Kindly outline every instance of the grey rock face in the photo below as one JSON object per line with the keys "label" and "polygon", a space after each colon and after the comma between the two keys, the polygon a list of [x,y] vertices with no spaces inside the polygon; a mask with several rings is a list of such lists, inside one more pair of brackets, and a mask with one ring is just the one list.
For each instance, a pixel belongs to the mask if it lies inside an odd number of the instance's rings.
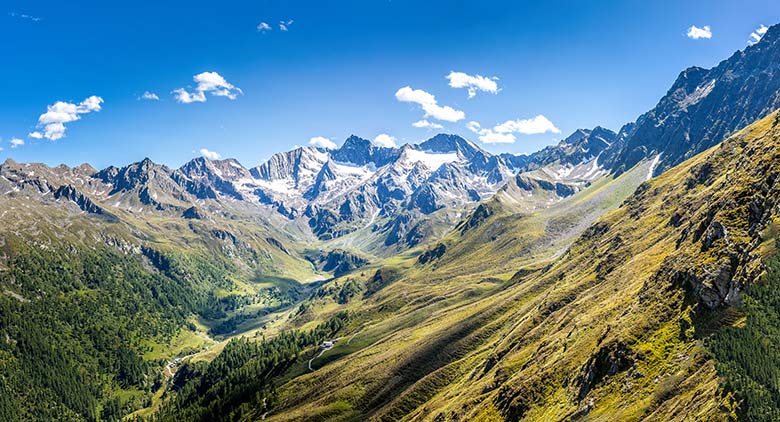
{"label": "grey rock face", "polygon": [[683,71],[666,94],[653,109],[639,117],[636,122],[621,129],[618,141],[603,154],[604,163],[616,173],[620,173],[630,168],[642,159],[661,153],[661,159],[654,173],[658,174],[718,143],[734,132],[780,107],[780,25],[771,26],[760,42],[736,53],[712,69],[692,67]]}

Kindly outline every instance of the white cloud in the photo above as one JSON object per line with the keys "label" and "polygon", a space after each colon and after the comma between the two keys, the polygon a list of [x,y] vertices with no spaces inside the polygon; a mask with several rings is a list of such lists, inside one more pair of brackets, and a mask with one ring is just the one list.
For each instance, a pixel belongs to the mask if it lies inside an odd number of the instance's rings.
{"label": "white cloud", "polygon": [[22,13],[10,12],[8,15],[12,17],[28,20],[36,23],[42,21],[42,18],[27,14]]}
{"label": "white cloud", "polygon": [[174,97],[178,102],[187,104],[195,102],[206,102],[206,92],[214,96],[226,97],[231,100],[235,100],[238,94],[243,94],[242,90],[226,81],[223,77],[216,72],[203,72],[194,76],[193,79],[198,84],[194,91],[190,92],[183,88],[178,88],[173,91]]}
{"label": "white cloud", "polygon": [[43,137],[53,141],[60,139],[65,136],[66,128],[64,124],[81,119],[81,114],[100,111],[103,98],[96,96],[90,96],[78,104],[69,103],[61,101],[47,107],[47,112],[39,116],[38,122],[37,126],[43,128],[43,133],[36,131],[29,134],[31,138],[39,139]]}
{"label": "white cloud", "polygon": [[336,149],[337,145],[330,139],[325,137],[317,136],[309,139],[309,144],[318,147],[328,149]]}
{"label": "white cloud", "polygon": [[749,39],[747,44],[752,45],[760,41],[764,34],[768,31],[768,27],[764,26],[766,25],[761,24],[757,29],[750,34],[750,39]]}
{"label": "white cloud", "polygon": [[423,119],[412,123],[413,128],[414,127],[419,128],[438,129],[442,129],[443,127],[442,125],[435,123],[429,121],[425,119]]}
{"label": "white cloud", "polygon": [[434,96],[428,92],[406,86],[398,90],[395,94],[397,101],[415,103],[420,105],[425,113],[425,117],[431,117],[438,120],[452,122],[456,122],[465,118],[465,113],[448,106],[439,106]]}
{"label": "white cloud", "polygon": [[490,78],[479,75],[471,75],[461,72],[451,71],[446,77],[449,81],[449,86],[455,88],[468,88],[468,97],[473,98],[476,94],[477,90],[483,91],[495,94],[498,92],[498,87],[496,81],[499,78],[495,77]]}
{"label": "white cloud", "polygon": [[381,147],[392,148],[397,147],[396,138],[390,135],[382,133],[376,136],[373,141],[374,145]]}
{"label": "white cloud", "polygon": [[510,133],[498,133],[489,128],[482,128],[478,122],[474,121],[471,121],[467,123],[466,127],[473,132],[479,135],[479,140],[484,143],[488,144],[497,143],[513,143],[517,140],[514,135]]}
{"label": "white cloud", "polygon": [[538,115],[529,119],[523,119],[509,120],[494,127],[494,131],[501,133],[510,133],[515,132],[523,134],[540,134],[549,132],[554,133],[561,133],[561,131],[547,118],[543,115]]}
{"label": "white cloud", "polygon": [[279,25],[279,29],[282,31],[286,32],[288,31],[290,26],[292,25],[294,21],[291,19],[290,19],[286,21],[280,21]]}
{"label": "white cloud", "polygon": [[264,33],[272,30],[272,28],[269,24],[265,22],[262,22],[257,25],[257,31],[260,32]]}
{"label": "white cloud", "polygon": [[475,121],[469,121],[466,125],[467,128],[471,131],[475,133],[479,133],[479,131],[481,128],[481,126],[479,122]]}
{"label": "white cloud", "polygon": [[196,91],[191,93],[183,88],[178,88],[172,91],[177,102],[187,104],[195,102],[206,102],[206,97],[204,92]]}
{"label": "white cloud", "polygon": [[210,159],[211,160],[216,160],[220,158],[221,158],[221,154],[217,153],[219,152],[209,150],[205,148],[201,148],[203,149],[200,149],[200,154],[206,158]]}
{"label": "white cloud", "polygon": [[66,129],[63,123],[52,123],[45,126],[43,136],[48,139],[54,141],[63,138],[65,133]]}
{"label": "white cloud", "polygon": [[11,148],[15,148],[19,146],[21,146],[25,144],[24,140],[17,138],[16,139],[15,137],[10,140]]}
{"label": "white cloud", "polygon": [[100,97],[94,96],[90,96],[80,103],[78,108],[80,113],[86,113],[94,111],[101,111],[101,104],[104,100]]}
{"label": "white cloud", "polygon": [[479,135],[479,140],[484,143],[514,143],[516,139],[515,133],[528,135],[532,134],[553,133],[560,133],[561,131],[548,119],[541,114],[529,119],[523,119],[509,120],[503,123],[497,125],[492,128],[482,128],[480,124],[474,120],[467,123],[466,127],[473,132]]}
{"label": "white cloud", "polygon": [[148,100],[155,100],[153,101],[159,100],[159,96],[155,93],[149,91],[145,91],[140,97],[139,99]]}
{"label": "white cloud", "polygon": [[486,129],[486,133],[480,135],[479,137],[480,141],[487,144],[504,143],[515,143],[516,139],[515,135],[511,133],[497,133]]}
{"label": "white cloud", "polygon": [[712,38],[712,32],[710,26],[706,25],[701,28],[693,25],[688,29],[686,36],[692,39],[708,39]]}

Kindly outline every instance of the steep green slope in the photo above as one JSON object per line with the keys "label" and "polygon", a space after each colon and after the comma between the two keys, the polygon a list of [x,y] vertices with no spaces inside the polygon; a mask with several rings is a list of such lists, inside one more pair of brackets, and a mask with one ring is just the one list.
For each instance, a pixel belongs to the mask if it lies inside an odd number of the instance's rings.
{"label": "steep green slope", "polygon": [[[477,251],[473,262],[466,252],[450,263],[420,265],[414,257],[391,259],[378,273],[351,277],[363,292],[337,309],[350,309],[363,324],[315,361],[314,372],[297,372],[281,379],[278,405],[265,420],[559,420],[585,418],[589,420],[716,420],[743,413],[750,393],[742,387],[719,389],[718,370],[724,371],[724,352],[704,347],[732,326],[740,327],[739,290],[756,283],[764,269],[761,258],[772,254],[774,239],[764,228],[777,214],[776,174],[780,174],[780,119],[774,113],[715,147],[643,185],[619,208],[599,219],[560,257],[544,268],[521,270],[510,280],[446,272],[453,266],[481,265],[484,256]],[[494,262],[514,259],[496,252]]]}
{"label": "steep green slope", "polygon": [[[502,211],[492,213],[477,224],[458,228],[440,244],[449,248],[441,257],[433,254],[430,262],[423,265],[419,251],[392,258],[384,263],[384,267],[370,266],[350,275],[332,281],[314,290],[309,299],[297,311],[286,316],[289,321],[287,327],[308,330],[319,321],[327,320],[341,309],[354,310],[352,323],[339,334],[350,337],[348,350],[342,350],[346,346],[337,345],[336,349],[342,354],[364,347],[376,337],[407,327],[412,327],[425,321],[432,310],[444,307],[468,305],[484,295],[496,294],[506,287],[506,281],[517,267],[549,260],[571,243],[572,238],[606,210],[615,207],[646,178],[652,163],[646,162],[617,179],[605,178],[578,195],[556,204],[550,208],[532,211],[508,202],[513,194],[507,193],[486,204],[492,209]],[[287,379],[308,372],[305,363],[316,350],[309,349],[282,379]],[[482,260],[486,245],[490,251],[503,250],[506,260]],[[484,237],[491,232],[503,233],[498,242],[503,248],[485,244]],[[313,360],[313,368],[333,358],[329,351],[322,358]],[[471,260],[457,259],[465,251],[471,251]],[[530,230],[528,237],[517,238],[516,234]],[[390,325],[386,327],[380,326],[385,317]],[[435,280],[419,282],[433,275]],[[456,282],[444,283],[452,277]],[[405,308],[401,303],[411,303]]]}

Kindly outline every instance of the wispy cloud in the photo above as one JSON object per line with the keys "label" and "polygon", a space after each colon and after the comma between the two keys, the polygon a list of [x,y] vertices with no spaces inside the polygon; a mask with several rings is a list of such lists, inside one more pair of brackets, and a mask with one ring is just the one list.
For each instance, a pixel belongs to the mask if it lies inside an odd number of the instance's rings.
{"label": "wispy cloud", "polygon": [[288,31],[290,26],[294,23],[294,19],[290,19],[286,21],[280,21],[279,25],[279,29],[282,31],[286,32]]}
{"label": "wispy cloud", "polygon": [[451,122],[456,122],[465,118],[465,113],[448,106],[439,106],[435,98],[435,96],[423,90],[416,89],[406,86],[398,90],[395,94],[397,101],[415,103],[420,105],[424,112],[426,117],[430,117],[439,120]]}
{"label": "wispy cloud", "polygon": [[325,137],[319,136],[310,138],[309,144],[313,146],[328,149],[336,149],[337,145],[330,139]]}
{"label": "wispy cloud", "polygon": [[268,23],[264,22],[260,22],[257,26],[257,31],[263,33],[267,32],[272,30],[272,28]]}
{"label": "wispy cloud", "polygon": [[520,134],[527,135],[549,133],[562,133],[548,118],[543,115],[538,115],[532,118],[509,120],[497,125],[492,128],[483,128],[477,121],[471,121],[465,126],[470,130],[479,135],[479,140],[484,143],[513,143],[517,140],[515,134]]}
{"label": "wispy cloud", "polygon": [[8,12],[9,16],[34,22],[39,22],[43,20],[42,18],[35,16],[23,13],[12,12]]}
{"label": "wispy cloud", "polygon": [[24,140],[15,137],[10,140],[11,148],[16,148],[25,144]]}
{"label": "wispy cloud", "polygon": [[461,72],[451,71],[446,77],[449,81],[449,86],[455,88],[467,88],[469,98],[473,98],[476,94],[478,90],[495,94],[498,92],[497,77],[492,77],[490,78],[479,75],[471,75]]}
{"label": "wispy cloud", "polygon": [[217,153],[219,152],[209,150],[205,148],[201,148],[203,149],[200,149],[200,154],[204,157],[211,160],[216,160],[221,158],[221,154]]}
{"label": "wispy cloud", "polygon": [[100,96],[91,96],[77,104],[59,101],[54,104],[47,107],[47,112],[39,116],[38,122],[38,126],[43,132],[37,131],[30,133],[28,136],[35,139],[45,138],[54,141],[64,138],[66,129],[65,124],[81,119],[81,115],[101,111],[103,100]]}
{"label": "wispy cloud", "polygon": [[748,40],[748,44],[751,45],[756,44],[765,35],[769,28],[762,24],[757,28],[757,29],[750,34],[750,39]]}
{"label": "wispy cloud", "polygon": [[149,91],[145,91],[139,98],[141,100],[149,100],[156,101],[160,99],[158,95],[155,93]]}
{"label": "wispy cloud", "polygon": [[701,28],[693,25],[687,29],[688,30],[686,34],[688,38],[695,39],[708,39],[712,38],[712,32],[710,26],[706,25]]}
{"label": "wispy cloud", "polygon": [[184,88],[180,88],[176,89],[172,92],[177,102],[187,104],[197,102],[206,102],[206,92],[213,96],[226,97],[231,100],[235,100],[238,94],[243,94],[242,90],[228,82],[220,75],[216,72],[203,72],[194,76],[193,79],[198,84],[194,91],[189,91]]}
{"label": "wispy cloud", "polygon": [[441,129],[444,127],[440,124],[431,122],[425,119],[423,119],[412,123],[412,126],[418,128],[437,129]]}
{"label": "wispy cloud", "polygon": [[383,133],[376,136],[373,141],[374,145],[381,147],[392,148],[398,147],[397,146],[396,138],[387,134]]}

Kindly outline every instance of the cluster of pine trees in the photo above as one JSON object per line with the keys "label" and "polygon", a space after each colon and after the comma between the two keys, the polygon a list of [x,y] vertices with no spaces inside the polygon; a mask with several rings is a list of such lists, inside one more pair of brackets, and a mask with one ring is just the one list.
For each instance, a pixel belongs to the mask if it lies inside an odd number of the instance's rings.
{"label": "cluster of pine trees", "polygon": [[[188,317],[200,311],[207,303],[214,285],[225,285],[224,272],[219,267],[191,258],[186,260],[168,259],[166,266],[159,271],[150,271],[139,256],[128,256],[108,247],[84,248],[43,248],[7,236],[3,252],[9,257],[5,269],[0,272],[0,420],[117,420],[144,403],[145,397],[150,395],[163,362],[147,362],[142,357],[150,341],[165,342],[179,331]],[[118,400],[120,390],[133,390],[141,396]]]}
{"label": "cluster of pine trees", "polygon": [[723,387],[725,391],[732,392],[740,402],[737,411],[740,420],[773,422],[780,420],[780,257],[776,256],[767,260],[765,277],[758,283],[748,286],[742,295],[742,310],[745,316],[744,326],[733,326],[722,329],[715,333],[708,343],[709,348],[716,360],[716,367],[724,382]]}
{"label": "cluster of pine trees", "polygon": [[262,414],[273,409],[276,398],[273,381],[298,361],[303,351],[332,337],[346,326],[350,319],[349,312],[340,312],[310,331],[286,331],[268,340],[254,341],[241,338],[231,340],[217,357],[210,363],[201,362],[184,364],[177,372],[173,380],[177,395],[166,403],[155,419],[160,422],[169,421],[193,421],[238,420],[248,414]]}

